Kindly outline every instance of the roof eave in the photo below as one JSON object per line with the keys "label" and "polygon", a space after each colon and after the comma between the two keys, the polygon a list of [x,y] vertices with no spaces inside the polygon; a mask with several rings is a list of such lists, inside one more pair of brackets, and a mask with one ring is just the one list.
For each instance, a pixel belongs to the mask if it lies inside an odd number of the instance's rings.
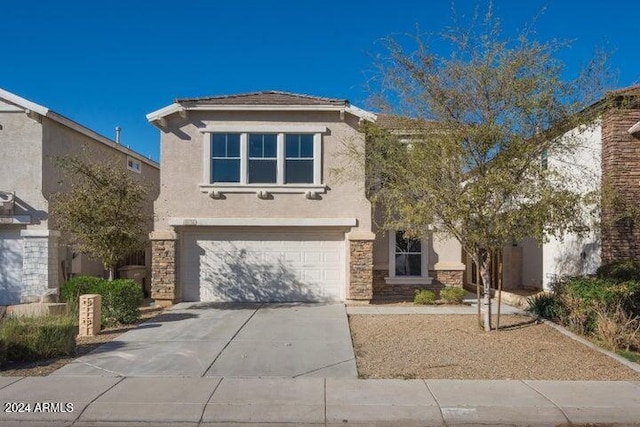
{"label": "roof eave", "polygon": [[32,111],[43,116],[47,116],[49,109],[45,107],[30,101],[3,89],[0,89],[0,98],[4,99],[20,107],[25,110]]}
{"label": "roof eave", "polygon": [[163,122],[167,116],[183,111],[335,111],[339,112],[344,111],[360,118],[372,121],[376,121],[376,115],[352,105],[300,105],[286,104],[282,105],[270,104],[201,104],[186,105],[178,103],[173,104],[155,111],[146,115],[148,121],[156,125],[164,126]]}

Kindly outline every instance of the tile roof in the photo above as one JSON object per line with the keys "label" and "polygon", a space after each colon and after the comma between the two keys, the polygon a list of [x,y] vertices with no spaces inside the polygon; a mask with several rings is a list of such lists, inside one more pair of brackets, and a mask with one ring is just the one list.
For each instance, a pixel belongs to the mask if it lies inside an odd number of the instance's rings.
{"label": "tile roof", "polygon": [[349,105],[349,101],[345,99],[339,99],[322,97],[278,91],[261,91],[239,94],[193,98],[182,98],[176,99],[176,102],[181,104],[188,103],[193,103],[215,105],[342,105],[346,106]]}
{"label": "tile roof", "polygon": [[618,89],[610,91],[609,94],[614,95],[640,95],[640,84],[637,84],[633,85]]}

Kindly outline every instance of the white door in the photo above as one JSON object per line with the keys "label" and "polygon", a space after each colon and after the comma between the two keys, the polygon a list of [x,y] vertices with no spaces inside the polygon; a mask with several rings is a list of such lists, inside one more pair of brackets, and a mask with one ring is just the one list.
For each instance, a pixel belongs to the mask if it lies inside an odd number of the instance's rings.
{"label": "white door", "polygon": [[344,233],[330,232],[299,232],[269,231],[251,232],[203,231],[183,233],[181,270],[183,301],[247,301],[270,302],[303,301],[343,301],[345,292],[345,250]]}
{"label": "white door", "polygon": [[22,284],[23,252],[23,241],[20,235],[20,230],[0,230],[0,305],[8,305],[20,303]]}

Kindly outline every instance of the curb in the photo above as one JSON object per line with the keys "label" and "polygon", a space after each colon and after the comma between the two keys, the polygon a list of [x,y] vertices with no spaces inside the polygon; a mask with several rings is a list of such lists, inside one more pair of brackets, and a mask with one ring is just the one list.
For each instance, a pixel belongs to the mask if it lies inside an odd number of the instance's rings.
{"label": "curb", "polygon": [[583,344],[591,349],[599,352],[611,358],[628,367],[636,372],[640,373],[640,364],[632,362],[619,355],[596,345],[584,338],[571,332],[563,327],[546,319],[539,318],[543,323],[553,328],[568,337]]}

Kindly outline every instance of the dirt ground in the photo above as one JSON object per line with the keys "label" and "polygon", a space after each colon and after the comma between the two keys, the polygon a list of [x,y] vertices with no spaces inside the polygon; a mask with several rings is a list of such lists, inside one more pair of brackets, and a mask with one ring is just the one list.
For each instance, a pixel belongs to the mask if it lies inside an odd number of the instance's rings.
{"label": "dirt ground", "polygon": [[161,314],[161,310],[142,311],[139,321],[133,324],[103,329],[99,334],[93,337],[87,337],[77,338],[76,352],[74,356],[51,359],[34,362],[9,363],[0,369],[0,376],[46,376],[58,369],[71,362],[76,358],[88,353],[105,343],[113,340],[123,333],[136,327],[141,323],[145,322]]}
{"label": "dirt ground", "polygon": [[486,379],[579,380],[640,380],[640,374],[606,356],[575,341],[546,325],[533,323],[531,318],[523,316],[501,316],[501,326],[510,326],[497,332],[485,332],[479,329],[476,316],[470,315],[351,315],[349,319],[359,375],[364,378]]}

